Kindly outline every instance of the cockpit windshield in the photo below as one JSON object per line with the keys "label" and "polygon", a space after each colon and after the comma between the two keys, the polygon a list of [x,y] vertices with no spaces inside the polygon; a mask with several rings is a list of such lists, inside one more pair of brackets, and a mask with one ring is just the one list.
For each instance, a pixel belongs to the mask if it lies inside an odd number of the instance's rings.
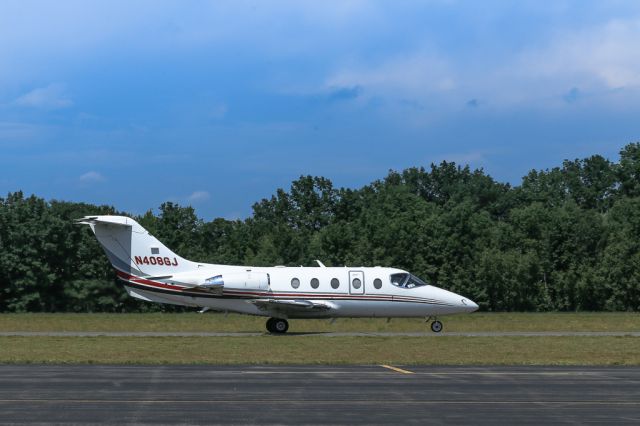
{"label": "cockpit windshield", "polygon": [[396,286],[401,287],[402,287],[404,283],[409,275],[410,274],[404,273],[400,273],[396,274],[392,274],[390,278],[391,278],[391,283]]}
{"label": "cockpit windshield", "polygon": [[391,278],[391,283],[396,286],[403,288],[408,288],[408,289],[422,286],[426,286],[427,284],[419,278],[411,274],[405,273],[399,273],[397,274],[392,274],[390,278]]}

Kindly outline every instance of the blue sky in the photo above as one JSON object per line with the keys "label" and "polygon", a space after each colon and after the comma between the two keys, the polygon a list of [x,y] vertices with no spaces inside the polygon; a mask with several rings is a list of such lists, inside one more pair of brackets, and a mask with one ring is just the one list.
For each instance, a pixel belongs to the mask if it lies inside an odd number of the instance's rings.
{"label": "blue sky", "polygon": [[166,200],[194,206],[201,217],[243,218],[251,214],[251,205],[304,174],[326,176],[338,186],[359,187],[396,170],[447,160],[482,168],[494,178],[516,184],[529,170],[558,166],[564,158],[580,158],[597,153],[616,161],[618,151],[627,143],[640,140],[640,1],[560,1],[301,1],[4,1],[0,5],[0,194],[19,189],[42,197],[105,204],[137,214],[156,208]]}

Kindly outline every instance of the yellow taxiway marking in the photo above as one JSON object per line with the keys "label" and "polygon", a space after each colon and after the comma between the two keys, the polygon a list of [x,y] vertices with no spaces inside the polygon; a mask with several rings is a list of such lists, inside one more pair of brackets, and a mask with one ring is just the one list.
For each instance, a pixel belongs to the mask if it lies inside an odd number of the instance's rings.
{"label": "yellow taxiway marking", "polygon": [[414,374],[414,372],[396,367],[388,365],[383,365],[385,364],[379,366],[404,374]]}

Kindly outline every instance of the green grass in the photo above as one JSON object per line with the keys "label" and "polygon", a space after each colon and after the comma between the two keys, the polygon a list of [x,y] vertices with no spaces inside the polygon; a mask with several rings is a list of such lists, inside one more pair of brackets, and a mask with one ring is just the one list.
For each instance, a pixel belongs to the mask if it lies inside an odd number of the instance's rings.
{"label": "green grass", "polygon": [[408,365],[418,364],[441,365],[640,365],[640,339],[632,337],[449,337],[427,338],[405,337],[337,337],[307,336],[264,336],[252,337],[146,337],[140,338],[118,337],[0,337],[0,363],[88,363],[111,364],[385,364]]}
{"label": "green grass", "polygon": [[[363,364],[498,365],[640,365],[640,337],[553,337],[549,336],[527,337],[510,336],[500,337],[460,337],[456,336],[418,337],[393,336],[385,337],[333,337],[308,335],[218,337],[0,337],[0,363],[93,363],[126,364]],[[235,315],[189,313],[185,314],[0,314],[0,331],[90,331],[139,332],[143,331],[202,332],[263,332],[265,318]],[[475,313],[441,318],[447,331],[640,331],[640,315],[635,313]],[[388,324],[385,319],[339,319],[333,325],[325,320],[291,320],[290,332],[406,331],[427,332],[429,326],[419,319],[394,319]]]}
{"label": "green grass", "polygon": [[[266,318],[231,314],[226,317],[222,314],[210,313],[162,314],[0,314],[0,331],[114,331],[229,332],[263,332]],[[441,317],[446,331],[640,331],[640,313],[474,313],[469,315],[460,315]],[[339,319],[332,324],[325,320],[290,320],[290,332],[349,332],[353,331],[408,332],[428,332],[430,327],[422,320],[417,318],[405,319],[394,319],[389,323],[384,319]]]}

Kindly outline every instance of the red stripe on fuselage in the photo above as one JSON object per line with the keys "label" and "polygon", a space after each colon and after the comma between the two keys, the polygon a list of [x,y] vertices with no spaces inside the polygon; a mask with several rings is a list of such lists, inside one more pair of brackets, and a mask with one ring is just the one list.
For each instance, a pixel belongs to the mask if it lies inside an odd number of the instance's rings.
{"label": "red stripe on fuselage", "polygon": [[[223,295],[232,296],[237,296],[249,298],[266,297],[274,299],[282,298],[286,299],[295,298],[303,299],[332,300],[346,300],[393,301],[415,302],[437,304],[443,304],[443,302],[416,297],[404,296],[362,294],[336,293],[300,293],[278,292],[254,292],[235,290],[223,290]],[[132,283],[174,291],[182,296],[197,297],[200,295],[211,295],[205,290],[192,287],[174,285],[142,278],[116,269],[117,274],[119,278]]]}
{"label": "red stripe on fuselage", "polygon": [[117,270],[117,273],[120,278],[135,283],[143,284],[157,287],[175,290],[184,290],[185,287],[173,285],[165,283],[150,280],[139,277]]}

